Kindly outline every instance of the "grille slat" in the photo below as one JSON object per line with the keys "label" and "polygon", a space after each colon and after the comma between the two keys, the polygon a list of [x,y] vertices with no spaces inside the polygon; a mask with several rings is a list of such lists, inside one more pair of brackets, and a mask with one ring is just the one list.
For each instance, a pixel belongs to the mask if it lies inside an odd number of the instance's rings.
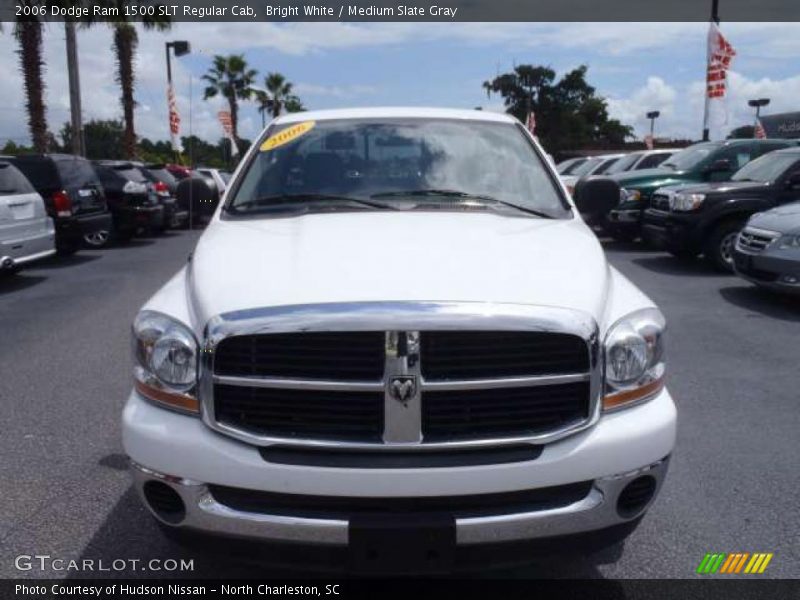
{"label": "grille slat", "polygon": [[475,431],[512,436],[541,433],[544,429],[568,424],[588,417],[589,383],[583,382],[548,386],[507,389],[424,392],[422,406],[423,432],[425,441],[446,441],[473,437]]}
{"label": "grille slat", "polygon": [[439,332],[427,332],[421,336],[421,362],[423,376],[429,381],[469,378],[495,378],[500,377],[588,372],[589,366],[588,350],[585,341],[577,336],[546,332],[443,331]]}
{"label": "grille slat", "polygon": [[214,358],[214,369],[216,374],[230,376],[295,377],[313,379],[356,380],[380,380],[383,374],[385,337],[384,332],[307,332],[300,334],[280,334],[235,336],[222,340],[216,350]]}
{"label": "grille slat", "polygon": [[216,419],[221,423],[246,430],[261,435],[300,437],[316,436],[328,439],[346,439],[378,441],[383,429],[383,394],[371,392],[350,392],[307,390],[285,390],[266,388],[248,388],[218,384],[214,386]]}

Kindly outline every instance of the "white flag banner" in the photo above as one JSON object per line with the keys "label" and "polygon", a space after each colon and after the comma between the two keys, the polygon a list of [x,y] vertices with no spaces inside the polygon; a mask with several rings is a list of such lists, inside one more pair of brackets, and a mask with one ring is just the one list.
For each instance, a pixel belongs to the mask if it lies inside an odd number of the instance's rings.
{"label": "white flag banner", "polygon": [[181,120],[178,110],[173,86],[168,84],[167,94],[168,98],[169,122],[171,143],[173,150],[179,153],[183,153],[183,150],[180,139],[180,126]]}
{"label": "white flag banner", "polygon": [[736,55],[735,49],[722,34],[716,22],[711,22],[709,27],[707,47],[707,63],[704,129],[720,127],[728,123],[728,114],[726,101],[728,72],[733,59]]}

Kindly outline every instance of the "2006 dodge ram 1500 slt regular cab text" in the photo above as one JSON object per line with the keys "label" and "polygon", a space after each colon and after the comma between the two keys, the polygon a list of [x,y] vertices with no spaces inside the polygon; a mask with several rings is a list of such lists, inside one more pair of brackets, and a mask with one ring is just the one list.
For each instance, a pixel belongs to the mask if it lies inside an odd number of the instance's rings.
{"label": "2006 dodge ram 1500 slt regular cab text", "polygon": [[214,216],[185,267],[146,303],[133,324],[135,386],[123,413],[124,443],[140,498],[167,533],[182,538],[215,535],[277,547],[346,557],[345,568],[371,571],[445,571],[462,567],[481,554],[495,564],[501,555],[521,559],[539,547],[557,546],[571,552],[618,542],[634,529],[662,486],[675,437],[676,409],[665,386],[664,317],[651,301],[607,262],[603,250],[578,211],[606,211],[619,200],[619,187],[608,179],[580,181],[571,200],[535,139],[512,117],[484,112],[416,108],[345,110],[297,113],[276,118],[244,158]]}

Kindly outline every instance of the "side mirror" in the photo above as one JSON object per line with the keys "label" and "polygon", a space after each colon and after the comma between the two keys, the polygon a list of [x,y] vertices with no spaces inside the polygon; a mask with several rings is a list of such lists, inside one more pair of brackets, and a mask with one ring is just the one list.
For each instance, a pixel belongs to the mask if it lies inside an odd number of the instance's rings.
{"label": "side mirror", "polygon": [[193,215],[202,216],[208,216],[212,215],[220,199],[220,195],[215,186],[213,186],[204,178],[200,176],[192,176],[180,181],[176,189],[176,197],[179,206],[186,210],[191,210]]}
{"label": "side mirror", "polygon": [[706,168],[706,173],[713,174],[711,173],[727,172],[733,170],[732,162],[728,159],[718,159]]}
{"label": "side mirror", "polygon": [[605,215],[617,206],[620,200],[620,186],[612,179],[600,176],[593,176],[579,179],[575,186],[573,193],[573,200],[578,211],[589,221]]}

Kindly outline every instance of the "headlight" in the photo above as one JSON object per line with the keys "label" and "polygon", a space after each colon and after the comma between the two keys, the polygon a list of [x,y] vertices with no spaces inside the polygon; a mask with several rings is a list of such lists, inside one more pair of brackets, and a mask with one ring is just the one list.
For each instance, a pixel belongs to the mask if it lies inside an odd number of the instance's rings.
{"label": "headlight", "polygon": [[191,412],[199,412],[199,406],[196,395],[196,389],[198,354],[198,345],[190,329],[178,321],[158,312],[150,311],[142,311],[137,316],[133,324],[132,339],[135,364],[134,373],[136,389],[143,395],[150,399],[173,408]]}
{"label": "headlight", "polygon": [[690,211],[699,208],[705,199],[705,194],[693,194],[677,193],[670,198],[670,209],[674,211]]}
{"label": "headlight", "polygon": [[779,248],[784,249],[800,249],[800,235],[785,235],[780,238],[779,244]]}
{"label": "headlight", "polygon": [[639,201],[641,198],[641,192],[638,190],[629,190],[621,187],[620,192],[620,202]]}
{"label": "headlight", "polygon": [[651,398],[664,387],[665,363],[664,340],[665,320],[660,311],[652,308],[637,311],[617,321],[610,329],[606,336],[604,345],[605,359],[605,384],[603,406],[604,410],[616,409]]}

